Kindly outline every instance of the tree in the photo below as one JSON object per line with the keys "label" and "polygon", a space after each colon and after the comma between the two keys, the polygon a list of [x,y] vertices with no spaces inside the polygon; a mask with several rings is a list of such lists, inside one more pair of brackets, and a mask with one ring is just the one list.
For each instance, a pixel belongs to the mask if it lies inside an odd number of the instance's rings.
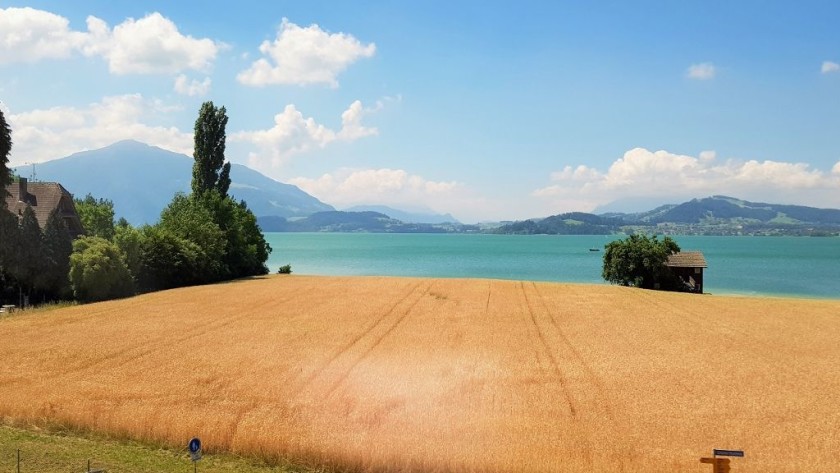
{"label": "tree", "polygon": [[8,194],[5,187],[12,183],[12,177],[11,172],[8,166],[9,157],[12,147],[11,129],[7,123],[2,110],[0,110],[0,209],[6,209],[5,199]]}
{"label": "tree", "polygon": [[193,242],[180,238],[171,232],[159,226],[144,227],[141,248],[141,262],[138,278],[140,291],[147,292],[186,286],[200,283],[201,249]]}
{"label": "tree", "polygon": [[16,263],[10,267],[10,273],[16,280],[27,296],[31,294],[32,290],[41,286],[45,266],[43,254],[43,236],[33,209],[27,205],[20,220],[19,227],[19,238],[16,249]]}
{"label": "tree", "polygon": [[[13,276],[14,268],[18,263],[19,259],[19,254],[18,250],[20,234],[18,218],[4,207],[0,206],[0,284],[0,299],[5,295],[10,296],[9,288],[16,287],[16,281]],[[15,297],[17,296],[17,292],[15,292]]]}
{"label": "tree", "polygon": [[69,234],[65,223],[61,217],[59,212],[56,208],[50,214],[44,228],[43,235],[43,251],[45,267],[41,285],[45,292],[54,298],[62,298],[68,293],[69,283],[70,256],[73,250],[72,239]]}
{"label": "tree", "polygon": [[87,194],[84,199],[74,199],[75,207],[87,236],[97,236],[109,240],[113,239],[115,230],[114,219],[114,206],[112,201],[105,199],[95,199],[91,194]]}
{"label": "tree", "polygon": [[192,188],[193,194],[202,194],[215,188],[222,196],[226,196],[230,186],[230,163],[225,163],[225,155],[226,139],[225,128],[228,120],[225,107],[218,108],[214,106],[213,102],[209,101],[202,104],[194,129],[194,158]]}
{"label": "tree", "polygon": [[254,215],[248,208],[244,201],[237,203],[230,198],[221,196],[218,192],[210,192],[200,197],[202,204],[209,209],[215,221],[224,234],[226,244],[223,259],[224,266],[227,270],[229,278],[236,278],[267,274],[269,270],[265,264],[271,251],[270,245],[266,242]]}
{"label": "tree", "polygon": [[669,269],[666,264],[669,255],[679,252],[680,248],[674,240],[667,236],[662,241],[658,240],[656,236],[650,237],[646,235],[633,234],[627,239],[614,241],[605,246],[606,250],[604,255],[602,277],[609,282],[626,286],[632,286],[649,289],[659,288],[666,289],[675,289],[679,287],[678,279]]}
{"label": "tree", "polygon": [[[226,245],[225,235],[216,222],[215,216],[204,202],[204,198],[194,194],[187,196],[179,192],[162,212],[159,227],[182,239],[194,243],[200,251],[197,269],[199,273],[195,275],[195,280],[201,282],[212,282],[221,280],[229,277],[228,268],[224,265]],[[218,195],[216,190],[201,195],[206,196],[210,194]]]}
{"label": "tree", "polygon": [[133,280],[121,253],[115,244],[100,237],[83,237],[73,242],[73,252],[70,257],[70,269],[69,278],[73,289],[74,295],[78,300],[87,302],[98,301],[130,296],[134,293]]}
{"label": "tree", "polygon": [[123,255],[127,266],[136,284],[139,280],[138,278],[140,273],[142,260],[142,237],[143,235],[141,231],[133,227],[122,217],[115,227],[114,242],[117,246]]}

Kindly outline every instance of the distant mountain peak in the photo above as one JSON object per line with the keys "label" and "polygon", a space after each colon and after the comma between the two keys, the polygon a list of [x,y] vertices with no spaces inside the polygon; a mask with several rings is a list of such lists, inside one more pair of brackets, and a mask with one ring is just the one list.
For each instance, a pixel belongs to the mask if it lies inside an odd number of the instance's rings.
{"label": "distant mountain peak", "polygon": [[[192,157],[133,140],[123,140],[99,149],[80,152],[73,155],[39,164],[38,175],[39,179],[59,182],[75,196],[83,196],[89,193],[98,198],[113,200],[117,218],[123,217],[133,224],[155,223],[163,209],[169,203],[176,192],[189,193],[192,176]],[[302,217],[333,208],[292,185],[279,182],[243,165],[233,164],[231,168],[232,183],[229,193],[237,200],[244,200],[256,216]]]}

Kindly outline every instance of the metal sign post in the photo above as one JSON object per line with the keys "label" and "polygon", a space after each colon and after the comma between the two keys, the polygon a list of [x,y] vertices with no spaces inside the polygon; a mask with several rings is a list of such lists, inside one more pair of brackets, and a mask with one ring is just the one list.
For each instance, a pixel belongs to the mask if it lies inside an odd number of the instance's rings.
{"label": "metal sign post", "polygon": [[190,453],[192,461],[194,465],[194,472],[197,471],[197,463],[201,458],[201,442],[199,438],[194,438],[190,440],[188,445],[188,449]]}

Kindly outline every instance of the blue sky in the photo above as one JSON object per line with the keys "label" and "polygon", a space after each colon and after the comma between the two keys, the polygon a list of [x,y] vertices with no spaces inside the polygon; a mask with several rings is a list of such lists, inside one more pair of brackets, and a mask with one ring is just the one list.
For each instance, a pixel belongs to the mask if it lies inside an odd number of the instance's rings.
{"label": "blue sky", "polygon": [[566,211],[636,210],[717,194],[762,201],[840,208],[840,28],[836,26],[840,5],[835,2],[704,1],[524,2],[316,2],[244,2],[62,1],[0,2],[0,106],[13,127],[12,165],[45,161],[130,138],[191,155],[193,123],[203,100],[228,108],[228,159],[250,166],[280,181],[293,183],[338,209],[364,203],[451,213],[466,222],[546,216]]}

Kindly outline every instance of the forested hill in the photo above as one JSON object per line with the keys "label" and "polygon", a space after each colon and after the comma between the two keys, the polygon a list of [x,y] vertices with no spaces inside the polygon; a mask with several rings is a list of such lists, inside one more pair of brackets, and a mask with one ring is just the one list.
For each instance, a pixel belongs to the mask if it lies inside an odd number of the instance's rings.
{"label": "forested hill", "polygon": [[620,216],[629,222],[660,223],[672,223],[695,224],[726,221],[751,222],[757,223],[836,225],[840,224],[840,209],[822,209],[804,206],[762,203],[751,202],[724,196],[713,196],[706,198],[693,200],[677,205],[663,206],[648,212]]}
{"label": "forested hill", "polygon": [[492,231],[493,233],[516,234],[605,234],[621,232],[629,233],[638,230],[679,234],[730,235],[840,235],[840,209],[822,209],[804,206],[777,204],[757,203],[724,196],[713,196],[682,203],[662,206],[650,211],[632,214],[616,213],[597,215],[576,212],[557,215],[542,219],[519,221],[504,225]]}
{"label": "forested hill", "polygon": [[429,224],[419,223],[406,223],[379,212],[368,211],[358,212],[336,211],[316,212],[305,218],[288,219],[281,217],[258,217],[258,223],[264,232],[359,232],[382,233],[449,233],[456,232],[477,231],[477,227],[452,223]]}
{"label": "forested hill", "polygon": [[573,212],[552,216],[544,219],[519,221],[504,225],[490,232],[492,233],[507,234],[586,234],[592,235],[617,233],[625,223],[620,217],[604,217],[592,214],[577,212]]}

